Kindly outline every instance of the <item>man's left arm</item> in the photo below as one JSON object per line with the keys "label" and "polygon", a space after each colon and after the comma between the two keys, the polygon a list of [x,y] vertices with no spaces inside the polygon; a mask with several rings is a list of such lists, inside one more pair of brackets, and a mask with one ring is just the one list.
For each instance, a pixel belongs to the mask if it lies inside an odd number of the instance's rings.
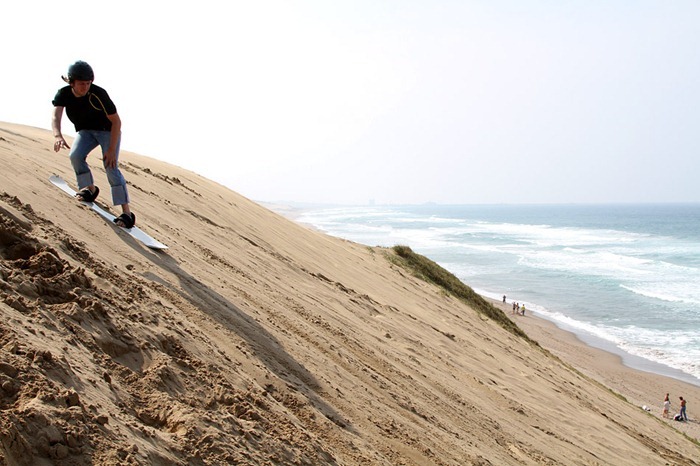
{"label": "man's left arm", "polygon": [[117,156],[116,151],[120,136],[121,136],[121,120],[117,112],[107,116],[111,123],[110,145],[108,151],[104,154],[106,167],[116,168],[117,164]]}

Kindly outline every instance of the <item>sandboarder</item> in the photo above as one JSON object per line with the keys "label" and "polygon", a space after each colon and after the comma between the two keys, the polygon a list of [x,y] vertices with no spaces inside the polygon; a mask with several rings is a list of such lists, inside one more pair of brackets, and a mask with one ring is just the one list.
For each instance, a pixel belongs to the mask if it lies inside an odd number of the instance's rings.
{"label": "sandboarder", "polygon": [[[52,127],[55,140],[53,149],[57,152],[64,148],[70,149],[70,159],[76,175],[79,192],[76,196],[81,201],[92,202],[98,197],[99,189],[95,184],[87,159],[88,154],[99,145],[102,149],[104,166],[111,189],[113,204],[121,206],[123,213],[113,220],[119,227],[130,228],[135,225],[135,215],[130,211],[129,198],[126,182],[118,166],[118,160],[121,136],[121,121],[115,105],[105,90],[93,84],[94,73],[90,65],[83,61],[77,61],[69,67],[67,77],[61,77],[69,85],[59,89],[53,100],[54,109],[52,119]],[[74,125],[77,135],[71,149],[67,144],[61,132],[61,122],[64,108],[68,117]]]}

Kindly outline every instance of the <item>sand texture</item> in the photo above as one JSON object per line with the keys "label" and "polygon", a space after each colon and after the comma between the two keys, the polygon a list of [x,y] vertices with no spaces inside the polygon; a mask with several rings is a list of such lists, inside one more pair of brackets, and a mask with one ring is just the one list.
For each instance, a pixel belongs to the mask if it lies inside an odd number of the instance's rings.
{"label": "sand texture", "polygon": [[[529,343],[390,261],[391,251],[332,238],[295,223],[197,174],[126,151],[120,156],[140,228],[171,247],[165,252],[151,251],[48,183],[54,173],[75,184],[66,150],[55,155],[50,131],[0,122],[0,465],[223,465],[227,464],[368,465],[700,465],[697,423],[681,425],[640,409],[640,404],[660,404],[662,392],[675,390],[670,379],[626,370],[620,363],[566,348],[579,343],[533,318],[519,319],[542,345]],[[99,153],[89,156],[104,206],[111,204]],[[700,393],[687,392],[691,419]]]}

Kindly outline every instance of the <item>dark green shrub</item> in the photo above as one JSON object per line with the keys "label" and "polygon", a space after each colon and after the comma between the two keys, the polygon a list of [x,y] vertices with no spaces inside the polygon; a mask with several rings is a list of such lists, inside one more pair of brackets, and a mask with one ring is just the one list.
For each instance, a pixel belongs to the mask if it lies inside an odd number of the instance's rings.
{"label": "dark green shrub", "polygon": [[533,343],[525,333],[499,309],[487,301],[451,273],[433,261],[412,251],[409,246],[397,245],[392,248],[398,257],[395,262],[411,272],[419,278],[436,285],[457,298],[481,314],[495,321],[506,330]]}

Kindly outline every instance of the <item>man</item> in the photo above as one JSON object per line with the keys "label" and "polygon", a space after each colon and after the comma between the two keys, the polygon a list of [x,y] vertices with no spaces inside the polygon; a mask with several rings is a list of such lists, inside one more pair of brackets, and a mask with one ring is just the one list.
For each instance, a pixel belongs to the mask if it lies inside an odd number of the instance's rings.
{"label": "man", "polygon": [[686,412],[686,405],[687,403],[685,399],[681,396],[680,398],[679,396],[680,402],[680,419],[683,420],[688,421],[687,415]]}
{"label": "man", "polygon": [[[135,223],[135,216],[130,210],[128,192],[126,182],[118,166],[118,162],[121,134],[121,121],[114,104],[105,90],[93,84],[94,73],[89,64],[83,61],[77,61],[69,67],[68,76],[62,78],[68,85],[59,90],[53,100],[54,109],[52,120],[52,128],[55,139],[54,150],[57,152],[64,148],[70,149],[70,159],[76,175],[79,192],[76,197],[82,201],[91,202],[97,198],[100,189],[95,185],[87,159],[88,154],[99,145],[102,149],[104,166],[111,189],[113,204],[121,206],[122,214],[114,220],[119,227],[132,228]],[[68,117],[74,125],[77,133],[72,149],[68,146],[61,132],[61,122],[64,108]]]}

